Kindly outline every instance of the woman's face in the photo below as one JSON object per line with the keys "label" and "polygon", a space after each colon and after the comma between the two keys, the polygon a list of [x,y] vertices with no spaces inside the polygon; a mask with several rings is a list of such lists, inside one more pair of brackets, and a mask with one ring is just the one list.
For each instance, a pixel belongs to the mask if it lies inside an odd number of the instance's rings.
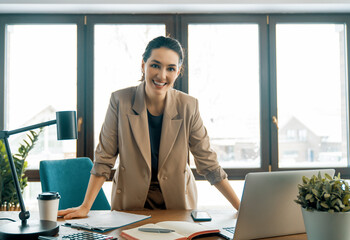
{"label": "woman's face", "polygon": [[167,92],[173,85],[180,72],[179,59],[179,55],[174,51],[170,49],[162,47],[163,48],[153,49],[150,56],[146,62],[142,61],[142,70],[144,74],[146,85],[146,93],[149,97],[159,95],[165,96]]}

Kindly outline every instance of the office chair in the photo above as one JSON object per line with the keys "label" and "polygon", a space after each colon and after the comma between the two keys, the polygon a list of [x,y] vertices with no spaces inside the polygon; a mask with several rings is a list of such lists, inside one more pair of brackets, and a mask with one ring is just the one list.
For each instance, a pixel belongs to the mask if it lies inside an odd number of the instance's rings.
{"label": "office chair", "polygon": [[[80,206],[83,202],[90,177],[90,171],[93,165],[92,161],[86,157],[61,160],[46,160],[40,162],[40,179],[43,192],[56,191],[62,196],[59,202],[59,210],[74,207]],[[111,208],[109,203],[104,193],[103,189],[101,189],[96,198],[92,206],[91,210],[110,210]]]}

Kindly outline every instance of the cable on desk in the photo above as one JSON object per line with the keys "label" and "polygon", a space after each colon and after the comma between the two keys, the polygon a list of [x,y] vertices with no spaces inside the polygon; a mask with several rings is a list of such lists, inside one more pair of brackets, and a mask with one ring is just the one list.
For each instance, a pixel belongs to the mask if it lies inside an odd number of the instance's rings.
{"label": "cable on desk", "polygon": [[14,222],[17,222],[15,220],[8,218],[0,218],[0,220],[6,220]]}

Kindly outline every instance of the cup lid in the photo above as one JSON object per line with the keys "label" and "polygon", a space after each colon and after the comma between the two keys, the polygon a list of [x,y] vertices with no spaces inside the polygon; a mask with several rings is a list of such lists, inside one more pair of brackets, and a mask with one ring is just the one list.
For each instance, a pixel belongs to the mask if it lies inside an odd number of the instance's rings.
{"label": "cup lid", "polygon": [[39,200],[50,200],[59,199],[60,197],[59,193],[57,192],[42,192],[44,193],[40,193],[37,198]]}

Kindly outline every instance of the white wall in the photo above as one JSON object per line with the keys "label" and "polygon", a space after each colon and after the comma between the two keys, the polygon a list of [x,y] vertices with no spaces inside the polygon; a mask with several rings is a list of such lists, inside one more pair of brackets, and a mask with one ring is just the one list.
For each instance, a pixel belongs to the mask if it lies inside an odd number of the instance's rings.
{"label": "white wall", "polygon": [[9,4],[20,4],[18,3],[27,4],[328,4],[338,4],[342,3],[345,4],[349,4],[350,2],[349,0],[0,0],[0,4],[6,3]]}
{"label": "white wall", "polygon": [[284,12],[292,13],[329,12],[342,13],[346,13],[350,12],[350,0],[0,0],[0,13],[92,13],[286,13]]}

